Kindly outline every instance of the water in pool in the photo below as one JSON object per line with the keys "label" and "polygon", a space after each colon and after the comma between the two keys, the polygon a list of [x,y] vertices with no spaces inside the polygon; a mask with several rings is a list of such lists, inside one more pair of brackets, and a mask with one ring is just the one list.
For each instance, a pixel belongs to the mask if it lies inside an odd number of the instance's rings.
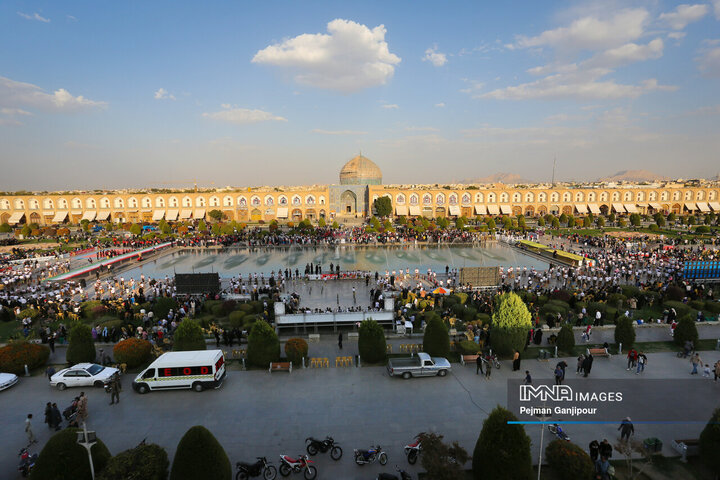
{"label": "water in pool", "polygon": [[309,247],[235,248],[201,251],[189,249],[175,252],[159,258],[155,261],[122,273],[124,278],[139,278],[141,274],[153,278],[171,276],[175,273],[200,273],[217,272],[225,279],[239,274],[262,273],[266,274],[285,268],[298,269],[302,275],[306,264],[321,264],[324,272],[328,272],[331,263],[340,266],[342,271],[358,270],[383,273],[387,270],[417,269],[424,273],[429,269],[444,273],[446,265],[450,268],[489,266],[524,267],[543,270],[549,267],[547,263],[504,245],[497,244],[488,247],[450,246],[359,246],[353,245],[326,247]]}

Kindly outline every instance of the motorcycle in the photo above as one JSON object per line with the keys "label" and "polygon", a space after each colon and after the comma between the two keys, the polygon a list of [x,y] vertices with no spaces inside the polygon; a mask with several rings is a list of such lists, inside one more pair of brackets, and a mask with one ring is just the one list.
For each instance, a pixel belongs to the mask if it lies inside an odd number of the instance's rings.
{"label": "motorcycle", "polygon": [[306,439],[306,449],[309,455],[313,456],[319,453],[326,453],[329,449],[331,458],[336,461],[342,457],[343,452],[340,446],[335,444],[334,438],[327,436],[325,440],[320,440],[310,437]]}
{"label": "motorcycle", "polygon": [[303,472],[304,476],[306,480],[311,480],[315,479],[317,475],[317,468],[309,464],[314,462],[312,462],[307,455],[299,455],[297,459],[294,459],[286,455],[280,455],[281,463],[279,469],[281,475],[285,477],[293,473],[298,473]]}
{"label": "motorcycle", "polygon": [[38,453],[30,454],[26,448],[22,448],[18,455],[20,458],[20,462],[18,466],[18,470],[23,477],[27,477],[32,470],[38,457]]}
{"label": "motorcycle", "polygon": [[396,470],[400,473],[400,477],[393,474],[384,473],[380,473],[376,478],[376,480],[412,480],[411,475],[405,471],[401,469],[396,465]]}
{"label": "motorcycle", "polygon": [[570,441],[570,437],[566,434],[558,424],[551,424],[553,425],[548,425],[548,430],[559,439],[567,441]]}
{"label": "motorcycle", "polygon": [[357,465],[362,465],[375,462],[377,459],[381,465],[385,465],[388,460],[387,455],[382,449],[379,445],[371,448],[367,450],[362,450],[354,449],[354,459]]}
{"label": "motorcycle", "polygon": [[416,435],[414,442],[405,446],[404,449],[409,464],[414,465],[416,462],[418,457],[422,450],[421,445],[420,438],[422,434],[421,432],[420,434]]}
{"label": "motorcycle", "polygon": [[277,473],[277,469],[267,461],[266,457],[256,457],[258,461],[252,464],[244,462],[237,462],[236,466],[239,471],[236,475],[236,480],[245,480],[254,477],[262,476],[265,480],[275,480]]}
{"label": "motorcycle", "polygon": [[501,369],[501,364],[496,354],[491,353],[489,354],[485,354],[484,358],[485,358],[489,365],[493,366],[497,369]]}

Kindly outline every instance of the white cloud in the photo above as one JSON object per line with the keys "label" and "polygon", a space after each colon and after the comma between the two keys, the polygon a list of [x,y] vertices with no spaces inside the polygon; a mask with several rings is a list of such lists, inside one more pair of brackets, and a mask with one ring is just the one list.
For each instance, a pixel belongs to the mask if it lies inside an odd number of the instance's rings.
{"label": "white cloud", "polygon": [[657,38],[644,45],[640,45],[633,43],[628,43],[619,47],[607,50],[592,57],[587,62],[583,62],[581,66],[593,68],[599,67],[612,68],[637,62],[660,58],[663,54],[664,43],[661,38]]}
{"label": "white cloud", "polygon": [[162,87],[155,91],[154,94],[154,98],[160,100],[176,100],[176,97],[172,94],[163,88]]}
{"label": "white cloud", "polygon": [[701,107],[691,111],[685,113],[684,115],[691,116],[714,115],[720,115],[720,104]]}
{"label": "white cloud", "polygon": [[77,18],[72,15],[66,15],[66,19],[71,22],[77,22],[78,20]]}
{"label": "white cloud", "polygon": [[575,20],[568,26],[546,31],[535,37],[518,36],[515,46],[521,48],[550,46],[566,50],[595,50],[612,48],[636,39],[642,35],[648,18],[648,12],[644,9],[626,9],[618,12],[607,19],[601,19],[595,16],[588,16]]}
{"label": "white cloud", "polygon": [[6,115],[13,115],[32,116],[32,113],[18,108],[0,108],[0,113]]}
{"label": "white cloud", "polygon": [[703,51],[701,55],[695,59],[698,63],[698,67],[703,77],[720,78],[720,47],[715,47]]}
{"label": "white cloud", "polygon": [[28,20],[32,20],[39,21],[45,23],[50,23],[51,19],[43,17],[39,14],[36,12],[32,14],[28,14],[21,12],[18,11],[17,14],[23,18],[27,19]]}
{"label": "white cloud", "polygon": [[680,40],[686,36],[686,32],[671,32],[667,34],[670,39]]}
{"label": "white cloud", "polygon": [[429,126],[409,126],[404,128],[406,131],[415,132],[438,132],[441,130],[437,128]]}
{"label": "white cloud", "polygon": [[425,56],[421,59],[424,61],[428,61],[432,63],[436,67],[441,67],[447,63],[447,55],[443,53],[437,52],[437,46],[433,46],[432,48],[428,48],[425,52]]}
{"label": "white cloud", "polygon": [[0,107],[9,108],[20,108],[37,109],[46,111],[65,112],[93,108],[101,108],[107,106],[106,102],[93,101],[82,96],[73,96],[66,90],[61,88],[50,94],[45,92],[39,87],[30,83],[18,82],[5,77],[0,77]]}
{"label": "white cloud", "polygon": [[400,107],[396,104],[385,104],[380,106],[382,107],[380,108],[389,109],[397,109]]}
{"label": "white cloud", "polygon": [[709,11],[708,5],[704,4],[691,5],[683,4],[678,6],[675,10],[669,13],[664,13],[659,16],[659,20],[675,30],[682,30],[690,23],[696,22],[705,16]]}
{"label": "white cloud", "polygon": [[257,52],[252,60],[253,63],[266,64],[287,68],[295,72],[294,80],[303,85],[349,93],[385,84],[393,77],[395,66],[402,60],[397,56],[389,52],[388,45],[385,39],[386,30],[383,24],[372,29],[365,26],[348,20],[336,19],[327,24],[328,34],[304,34],[267,47]]}
{"label": "white cloud", "polygon": [[271,113],[256,109],[232,108],[214,112],[207,112],[202,114],[203,117],[219,121],[236,124],[251,124],[269,121],[277,121],[288,122],[285,118],[271,114]]}
{"label": "white cloud", "polygon": [[318,129],[314,129],[310,132],[326,135],[365,135],[369,132],[364,131],[344,130],[337,130],[333,131],[333,130]]}
{"label": "white cloud", "polygon": [[439,102],[441,103],[437,103],[433,106],[440,108],[442,108],[446,106],[444,102]]}

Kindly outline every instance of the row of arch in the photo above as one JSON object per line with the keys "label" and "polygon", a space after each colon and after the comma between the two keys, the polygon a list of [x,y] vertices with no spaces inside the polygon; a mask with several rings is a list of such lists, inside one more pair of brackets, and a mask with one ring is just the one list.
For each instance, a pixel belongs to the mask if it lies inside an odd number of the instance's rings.
{"label": "row of arch", "polygon": [[[562,192],[535,192],[531,191],[510,193],[502,192],[498,194],[494,192],[458,193],[418,193],[414,192],[409,194],[401,193],[394,194],[394,203],[398,205],[466,205],[484,203],[544,203],[549,201],[553,203],[590,202],[644,202],[691,201],[716,200],[720,194],[714,190],[683,191],[679,190],[667,191],[638,191],[626,190],[622,192],[618,191],[585,192],[581,191],[573,192],[568,191]],[[392,194],[384,194],[388,197],[393,198]],[[377,198],[376,194],[373,199]]]}
{"label": "row of arch", "polygon": [[257,207],[264,206],[271,207],[276,205],[283,206],[303,206],[326,205],[326,196],[304,195],[294,195],[281,195],[277,196],[269,195],[232,196],[228,195],[222,197],[214,195],[207,198],[203,196],[185,196],[181,197],[175,196],[165,197],[157,195],[154,199],[149,196],[124,198],[119,196],[98,198],[90,197],[83,200],[77,197],[68,200],[62,197],[56,199],[50,198],[39,199],[31,198],[27,202],[22,198],[16,198],[12,202],[8,199],[0,199],[0,210],[26,210],[37,210],[41,209],[50,210],[57,209],[61,210],[74,209],[112,209],[138,208],[223,207]]}

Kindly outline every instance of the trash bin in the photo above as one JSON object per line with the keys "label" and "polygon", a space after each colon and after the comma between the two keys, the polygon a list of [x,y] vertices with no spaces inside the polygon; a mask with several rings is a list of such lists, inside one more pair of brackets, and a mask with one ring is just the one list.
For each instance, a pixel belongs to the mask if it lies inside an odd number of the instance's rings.
{"label": "trash bin", "polygon": [[662,451],[662,442],[660,439],[653,437],[644,440],[643,445],[644,449],[651,453],[658,452]]}

